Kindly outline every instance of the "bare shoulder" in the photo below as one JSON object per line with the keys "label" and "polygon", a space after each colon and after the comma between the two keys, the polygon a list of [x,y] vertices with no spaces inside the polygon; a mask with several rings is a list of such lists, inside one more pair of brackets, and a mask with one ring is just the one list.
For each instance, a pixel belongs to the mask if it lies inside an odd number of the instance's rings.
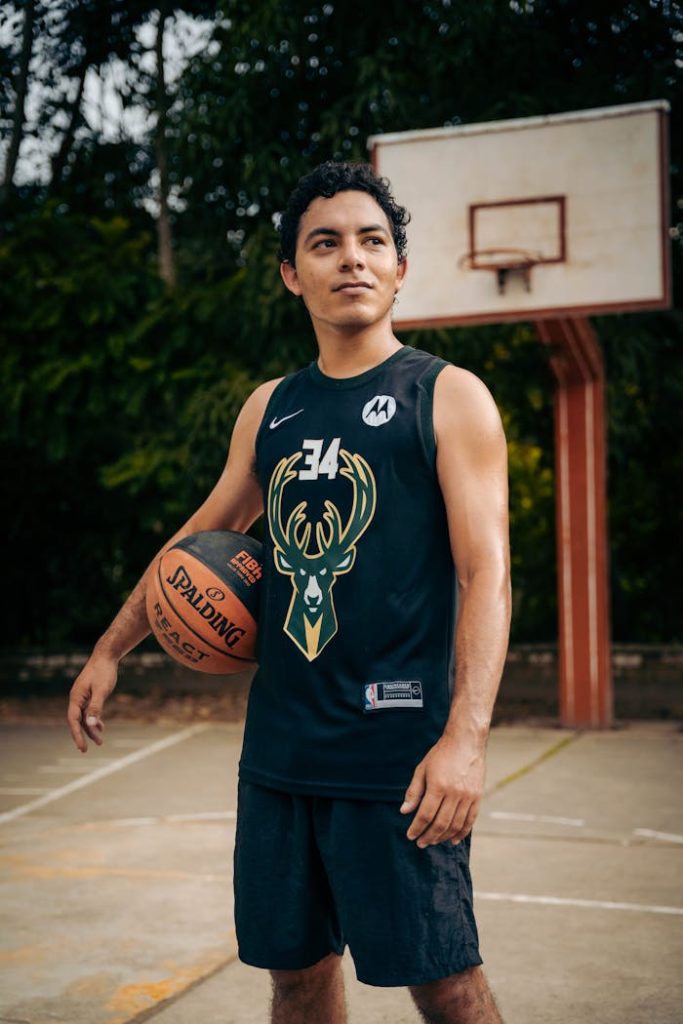
{"label": "bare shoulder", "polygon": [[269,401],[276,387],[285,378],[279,377],[265,382],[257,386],[244,403],[238,417],[236,424],[236,431],[245,430],[255,436],[257,432]]}
{"label": "bare shoulder", "polygon": [[236,419],[231,439],[228,464],[234,464],[238,461],[243,461],[249,465],[250,471],[253,465],[256,438],[269,400],[274,390],[283,378],[277,378],[258,385],[245,401]]}
{"label": "bare shoulder", "polygon": [[470,371],[458,366],[448,365],[439,373],[435,384],[434,401],[435,409],[456,414],[470,415],[477,412],[484,414],[497,410],[494,400],[489,390],[482,380]]}
{"label": "bare shoulder", "polygon": [[258,432],[269,399],[282,377],[265,382],[256,387],[243,404],[236,421],[231,437],[227,461],[219,479],[204,503],[189,521],[191,532],[208,529],[231,529],[241,531],[246,530],[262,512],[262,496],[255,468],[255,445]]}
{"label": "bare shoulder", "polygon": [[285,377],[279,377],[267,381],[257,386],[245,402],[244,409],[248,406],[255,411],[260,410],[261,414],[264,412],[269,400],[278,385]]}
{"label": "bare shoulder", "polygon": [[255,388],[250,397],[253,399],[257,398],[266,404],[275,389],[280,382],[284,379],[284,375],[264,382]]}
{"label": "bare shoulder", "polygon": [[433,413],[434,427],[437,443],[444,438],[480,439],[505,440],[500,414],[490,391],[481,379],[466,369],[449,364],[439,374],[435,383]]}

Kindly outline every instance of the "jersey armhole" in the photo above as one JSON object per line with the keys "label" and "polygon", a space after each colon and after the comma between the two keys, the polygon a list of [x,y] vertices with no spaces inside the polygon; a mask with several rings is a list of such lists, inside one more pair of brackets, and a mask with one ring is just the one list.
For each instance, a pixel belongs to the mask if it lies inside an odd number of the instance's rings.
{"label": "jersey armhole", "polygon": [[437,378],[443,369],[450,364],[436,356],[418,382],[418,392],[417,427],[423,454],[430,469],[434,469],[436,464],[436,440],[433,422],[433,403],[435,383]]}
{"label": "jersey armhole", "polygon": [[269,398],[263,414],[261,422],[257,431],[254,446],[255,453],[258,454],[258,450],[263,434],[265,427],[267,423],[275,400],[283,387],[295,374],[292,373],[285,376],[276,386],[273,390]]}

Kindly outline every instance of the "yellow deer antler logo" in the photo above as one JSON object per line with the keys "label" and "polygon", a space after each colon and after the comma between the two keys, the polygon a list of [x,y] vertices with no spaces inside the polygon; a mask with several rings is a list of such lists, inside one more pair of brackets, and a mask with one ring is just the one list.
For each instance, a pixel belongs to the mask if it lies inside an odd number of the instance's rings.
{"label": "yellow deer antler logo", "polygon": [[331,590],[338,576],[350,571],[355,562],[357,542],[372,521],[376,505],[376,485],[370,466],[361,456],[341,449],[338,454],[345,464],[340,473],[352,482],[353,490],[352,508],[347,522],[344,526],[338,508],[330,501],[324,502],[323,522],[316,523],[317,552],[309,553],[312,525],[306,518],[306,501],[300,502],[290,514],[284,526],[282,520],[282,494],[287,483],[298,476],[294,466],[301,457],[300,451],[279,461],[272,474],[268,495],[268,516],[270,532],[275,546],[274,561],[279,572],[291,578],[293,593],[283,630],[310,661],[315,659],[339,630]]}

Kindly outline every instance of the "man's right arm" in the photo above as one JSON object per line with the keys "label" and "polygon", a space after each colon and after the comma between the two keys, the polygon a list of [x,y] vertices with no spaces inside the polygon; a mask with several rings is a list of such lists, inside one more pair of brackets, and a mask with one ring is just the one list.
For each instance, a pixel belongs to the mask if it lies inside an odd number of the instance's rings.
{"label": "man's right arm", "polygon": [[72,686],[67,717],[72,737],[77,748],[84,753],[87,749],[87,737],[101,746],[103,729],[102,712],[104,703],[116,685],[119,660],[143,640],[150,630],[145,605],[147,583],[161,554],[181,538],[203,530],[235,530],[244,533],[263,511],[262,494],[255,471],[255,439],[269,398],[280,379],[260,385],[246,401],[236,421],[226,465],[212,492],[200,507],[160,550],[150,564],[109,627],[97,642],[89,659]]}

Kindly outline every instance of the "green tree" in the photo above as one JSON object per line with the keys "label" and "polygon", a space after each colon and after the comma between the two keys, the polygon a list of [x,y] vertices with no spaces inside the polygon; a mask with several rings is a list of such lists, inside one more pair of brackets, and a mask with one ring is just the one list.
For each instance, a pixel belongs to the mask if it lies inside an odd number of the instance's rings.
{"label": "green tree", "polygon": [[[14,483],[1,498],[12,549],[10,630],[14,642],[50,644],[92,641],[157,546],[202,498],[221,469],[238,407],[256,383],[312,360],[316,350],[305,310],[281,289],[273,224],[296,178],[322,159],[365,159],[368,134],[661,98],[672,100],[672,195],[676,222],[681,193],[681,4],[568,0],[383,3],[225,0],[164,8],[169,19],[179,10],[212,17],[211,37],[168,92],[163,139],[166,151],[169,231],[173,233],[177,286],[169,293],[158,280],[155,238],[159,224],[147,208],[157,193],[154,118],[144,139],[104,140],[78,115],[52,196],[41,181],[21,183],[4,209],[0,257],[2,437],[5,477]],[[670,639],[681,637],[675,607],[661,596],[676,582],[670,545],[681,529],[681,468],[676,426],[683,388],[678,357],[683,332],[680,314],[602,318],[596,323],[609,367],[610,509],[615,639]],[[445,356],[483,376],[499,403],[510,439],[515,640],[546,640],[555,637],[552,381],[543,349],[527,324],[409,333],[402,339]],[[59,0],[59,11],[69,11],[52,46],[54,73],[70,76],[71,90],[56,82],[37,121],[47,135],[59,109],[66,140],[85,49],[93,70],[115,57],[127,61],[126,101],[160,109],[135,26],[157,15],[158,4],[107,2],[110,29],[89,50],[85,43],[97,3]],[[1,57],[19,68],[21,18],[16,18],[16,41]],[[0,97],[19,95],[2,84]],[[6,146],[11,119],[2,122]],[[680,271],[680,239],[674,257]]]}

